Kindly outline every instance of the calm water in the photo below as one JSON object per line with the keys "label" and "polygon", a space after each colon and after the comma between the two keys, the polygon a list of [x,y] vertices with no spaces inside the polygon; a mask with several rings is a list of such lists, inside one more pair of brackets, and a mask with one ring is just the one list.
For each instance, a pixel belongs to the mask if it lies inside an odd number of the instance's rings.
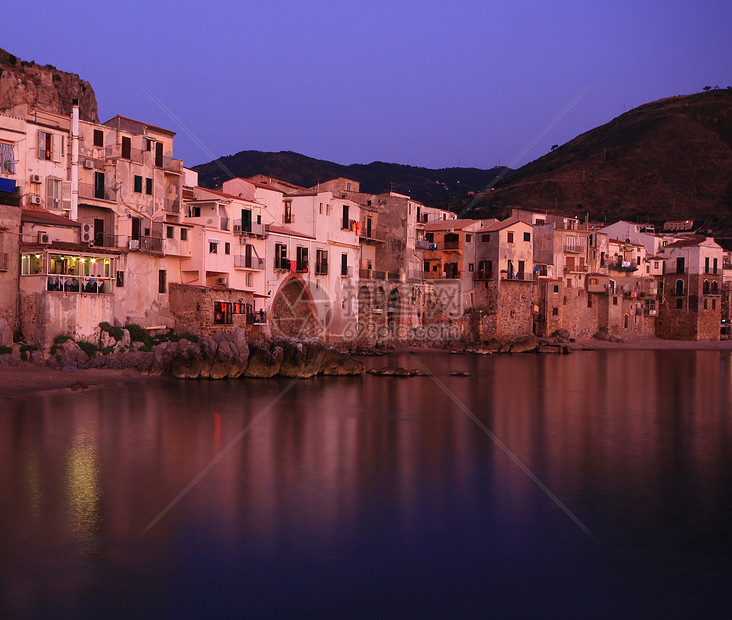
{"label": "calm water", "polygon": [[[693,617],[729,616],[732,602],[732,360],[729,352],[597,351],[564,356],[403,356],[371,359],[371,365],[429,366],[452,396],[430,378],[319,378],[297,382],[272,405],[288,381],[163,382],[0,400],[0,617],[210,617],[217,616],[406,617]],[[581,524],[574,522],[455,402],[460,401],[554,494]],[[256,419],[250,429],[173,507],[163,510]],[[472,377],[450,377],[450,370],[470,370]]]}

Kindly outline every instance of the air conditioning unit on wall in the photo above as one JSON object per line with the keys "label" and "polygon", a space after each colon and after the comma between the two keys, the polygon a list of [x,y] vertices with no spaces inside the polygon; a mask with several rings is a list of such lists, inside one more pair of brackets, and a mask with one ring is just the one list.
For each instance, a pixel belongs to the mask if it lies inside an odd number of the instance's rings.
{"label": "air conditioning unit on wall", "polygon": [[39,232],[38,235],[37,242],[40,244],[50,244],[50,238],[47,232]]}
{"label": "air conditioning unit on wall", "polygon": [[228,277],[218,277],[217,280],[218,285],[225,286],[229,285],[228,284]]}
{"label": "air conditioning unit on wall", "polygon": [[94,168],[94,164],[93,160],[87,159],[83,161],[83,167],[86,169],[92,169]]}
{"label": "air conditioning unit on wall", "polygon": [[36,184],[40,184],[42,180],[40,175],[38,174],[30,174],[29,177],[30,182]]}

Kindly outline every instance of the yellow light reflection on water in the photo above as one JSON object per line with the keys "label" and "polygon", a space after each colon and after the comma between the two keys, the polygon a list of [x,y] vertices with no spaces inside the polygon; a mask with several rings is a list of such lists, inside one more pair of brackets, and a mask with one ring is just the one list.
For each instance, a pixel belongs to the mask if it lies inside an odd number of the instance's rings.
{"label": "yellow light reflection on water", "polygon": [[97,447],[89,437],[82,431],[76,438],[68,453],[66,471],[69,524],[75,532],[86,537],[92,537],[99,527],[100,521],[100,498],[101,490]]}

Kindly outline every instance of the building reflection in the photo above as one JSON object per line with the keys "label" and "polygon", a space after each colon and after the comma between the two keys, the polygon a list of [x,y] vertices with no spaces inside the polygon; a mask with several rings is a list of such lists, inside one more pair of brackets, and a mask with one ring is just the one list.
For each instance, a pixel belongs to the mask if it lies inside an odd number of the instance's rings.
{"label": "building reflection", "polygon": [[[367,376],[360,378],[316,378],[297,382],[148,534],[143,544],[155,547],[174,545],[181,535],[193,532],[225,547],[268,552],[295,541],[315,557],[338,555],[369,528],[388,528],[389,534],[404,539],[427,527],[439,532],[459,516],[469,519],[491,518],[490,529],[521,532],[550,501],[438,384],[428,378],[396,379]],[[604,351],[567,356],[425,357],[424,361],[456,399],[465,405],[500,441],[592,529],[647,502],[647,519],[662,521],[666,503],[648,501],[650,490],[681,485],[709,515],[719,500],[712,487],[727,476],[727,447],[732,439],[730,358],[727,353],[701,352]],[[8,566],[20,569],[8,584],[20,609],[51,587],[70,605],[90,587],[89,572],[77,571],[60,586],[54,571],[32,571],[27,564],[50,548],[63,549],[61,562],[85,565],[89,549],[103,550],[112,540],[138,544],[138,534],[288,386],[287,381],[165,382],[9,400],[0,421],[0,486],[4,526],[0,538]],[[470,370],[470,378],[449,377],[449,370]]]}

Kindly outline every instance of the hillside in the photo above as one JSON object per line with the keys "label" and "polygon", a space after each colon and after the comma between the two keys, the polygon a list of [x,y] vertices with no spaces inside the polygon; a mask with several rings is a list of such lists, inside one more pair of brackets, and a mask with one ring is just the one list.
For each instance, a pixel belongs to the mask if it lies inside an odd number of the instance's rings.
{"label": "hillside", "polygon": [[361,182],[361,191],[368,193],[381,193],[391,191],[407,194],[426,204],[447,208],[450,203],[467,197],[469,192],[483,189],[501,172],[502,168],[487,170],[472,168],[448,168],[436,170],[418,167],[380,162],[361,164],[344,165],[312,158],[292,152],[273,153],[257,151],[242,151],[234,155],[230,155],[195,167],[199,174],[199,184],[206,187],[214,187],[231,177],[247,177],[260,173],[306,187],[313,187],[318,183],[339,177],[345,177]]}
{"label": "hillside", "polygon": [[34,62],[21,60],[4,50],[0,49],[0,112],[11,114],[18,114],[18,106],[27,105],[65,115],[71,115],[72,102],[74,98],[79,99],[80,118],[92,122],[99,122],[95,93],[89,82],[81,79],[77,74],[61,71],[52,65],[40,65]]}
{"label": "hillside", "polygon": [[535,210],[586,216],[602,221],[621,218],[659,223],[669,219],[693,219],[719,232],[724,230],[728,235],[732,216],[732,91],[726,89],[664,99],[640,106],[597,128],[587,132],[538,159],[504,176],[493,190],[477,203],[471,213],[479,217],[504,215],[514,206]]}

